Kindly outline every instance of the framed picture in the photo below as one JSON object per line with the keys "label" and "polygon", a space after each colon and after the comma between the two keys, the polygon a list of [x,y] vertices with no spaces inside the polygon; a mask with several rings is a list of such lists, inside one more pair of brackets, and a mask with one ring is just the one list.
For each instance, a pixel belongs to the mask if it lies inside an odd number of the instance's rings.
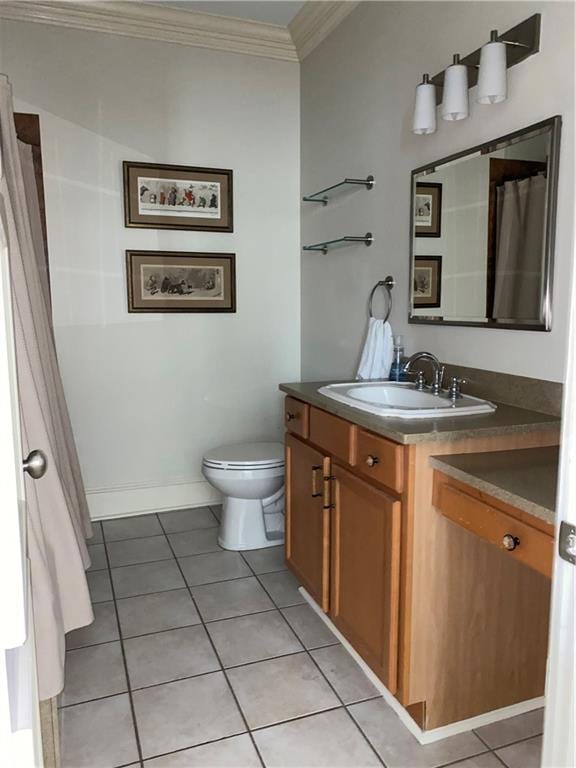
{"label": "framed picture", "polygon": [[439,308],[441,304],[442,255],[417,255],[414,257],[413,282],[413,308]]}
{"label": "framed picture", "polygon": [[235,269],[235,253],[214,253],[147,251],[128,250],[126,254],[128,301],[128,312],[236,312]]}
{"label": "framed picture", "polygon": [[416,237],[441,237],[441,230],[442,192],[442,185],[438,183],[417,183],[414,196],[414,232]]}
{"label": "framed picture", "polygon": [[233,170],[132,162],[124,161],[123,166],[125,222],[126,227],[228,232],[233,232]]}

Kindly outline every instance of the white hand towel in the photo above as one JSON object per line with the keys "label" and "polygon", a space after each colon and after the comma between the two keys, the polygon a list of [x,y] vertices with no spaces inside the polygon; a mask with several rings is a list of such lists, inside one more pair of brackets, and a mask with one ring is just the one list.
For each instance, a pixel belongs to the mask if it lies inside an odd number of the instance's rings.
{"label": "white hand towel", "polygon": [[361,380],[372,379],[388,379],[393,357],[393,336],[390,324],[380,319],[370,318],[368,328],[356,378]]}

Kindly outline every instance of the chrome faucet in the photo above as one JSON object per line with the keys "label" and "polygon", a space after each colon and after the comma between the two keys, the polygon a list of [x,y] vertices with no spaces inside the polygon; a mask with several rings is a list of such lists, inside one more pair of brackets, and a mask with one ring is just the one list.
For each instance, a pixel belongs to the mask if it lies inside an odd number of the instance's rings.
{"label": "chrome faucet", "polygon": [[[445,368],[433,354],[425,351],[421,351],[412,355],[403,366],[403,371],[406,373],[410,372],[414,363],[420,360],[425,360],[431,363],[433,371],[432,393],[438,396],[441,392]],[[422,377],[419,377],[417,386],[421,389],[422,387]]]}

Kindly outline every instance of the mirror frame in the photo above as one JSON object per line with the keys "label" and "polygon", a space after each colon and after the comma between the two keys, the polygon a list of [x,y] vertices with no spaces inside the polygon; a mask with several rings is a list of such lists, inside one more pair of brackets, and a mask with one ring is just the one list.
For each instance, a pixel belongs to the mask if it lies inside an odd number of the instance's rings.
{"label": "mirror frame", "polygon": [[[410,197],[410,239],[409,306],[408,323],[440,326],[457,326],[512,330],[550,331],[552,327],[552,298],[557,201],[561,128],[562,120],[560,114],[521,129],[440,159],[434,162],[415,169],[411,172]],[[550,147],[547,197],[545,217],[545,231],[544,246],[545,260],[542,317],[542,323],[518,322],[501,323],[488,319],[484,322],[479,321],[447,320],[430,316],[416,316],[412,314],[413,308],[414,238],[414,193],[416,177],[426,172],[431,173],[443,164],[487,150],[494,151],[507,142],[546,127],[550,127]]]}

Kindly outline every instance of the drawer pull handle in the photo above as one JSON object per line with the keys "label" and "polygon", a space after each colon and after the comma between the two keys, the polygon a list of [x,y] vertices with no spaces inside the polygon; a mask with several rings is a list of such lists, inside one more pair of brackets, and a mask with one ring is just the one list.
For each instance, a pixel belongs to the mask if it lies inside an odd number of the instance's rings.
{"label": "drawer pull handle", "polygon": [[317,472],[322,470],[322,466],[318,465],[312,467],[312,492],[311,494],[312,498],[323,497],[323,491],[318,491],[317,486]]}
{"label": "drawer pull handle", "polygon": [[502,544],[505,549],[509,551],[512,551],[517,548],[520,544],[520,539],[512,534],[505,534],[502,539]]}
{"label": "drawer pull handle", "polygon": [[298,415],[288,412],[285,414],[285,418],[287,422],[289,422],[294,420],[298,417],[296,416]]}
{"label": "drawer pull handle", "polygon": [[373,455],[369,455],[366,459],[366,464],[370,467],[372,467],[378,464],[380,460],[379,459],[378,457]]}

